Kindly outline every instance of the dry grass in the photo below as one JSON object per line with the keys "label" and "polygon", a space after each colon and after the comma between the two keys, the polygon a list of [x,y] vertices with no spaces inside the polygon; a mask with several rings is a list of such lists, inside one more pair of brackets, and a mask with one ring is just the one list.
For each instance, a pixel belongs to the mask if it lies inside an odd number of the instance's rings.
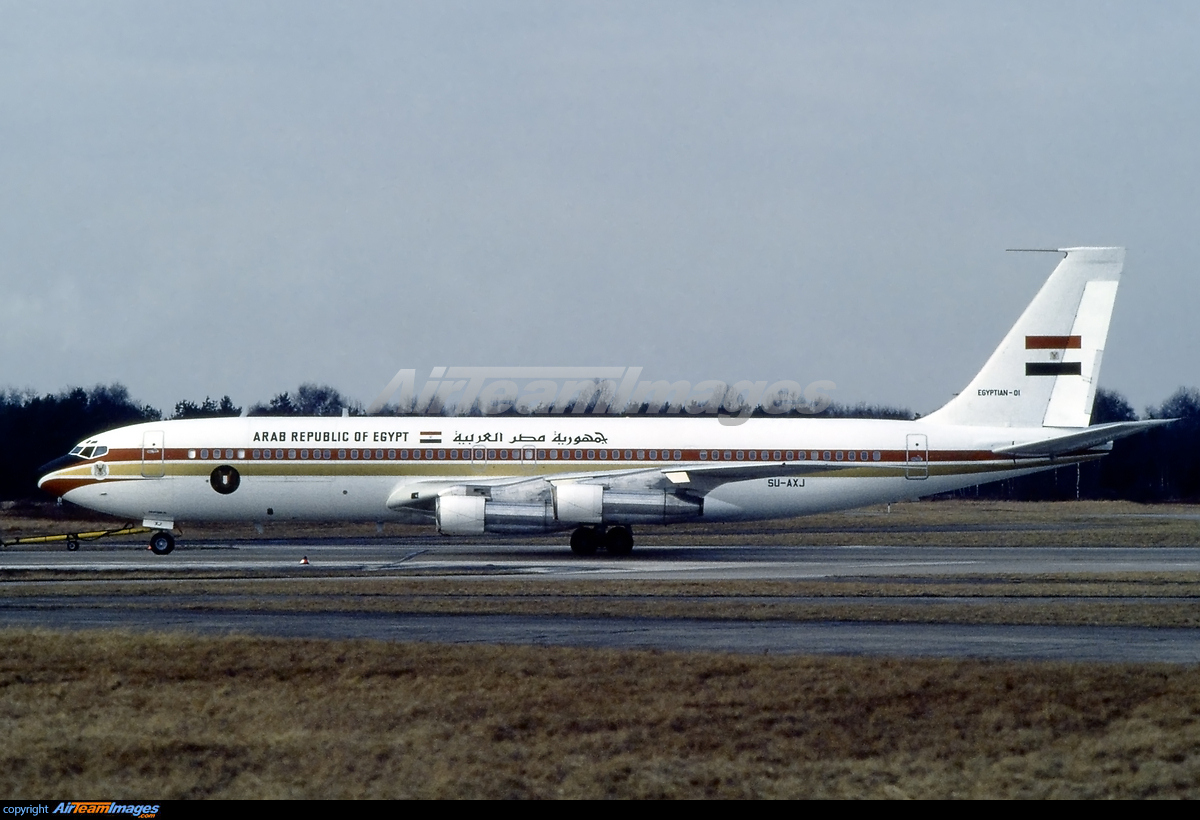
{"label": "dry grass", "polygon": [[157,798],[217,797],[1200,797],[1200,670],[1174,667],[741,656],[482,646],[453,646],[97,633],[68,635],[11,630],[0,633],[0,722],[6,742],[0,752],[0,790],[14,800],[56,794],[151,795]]}

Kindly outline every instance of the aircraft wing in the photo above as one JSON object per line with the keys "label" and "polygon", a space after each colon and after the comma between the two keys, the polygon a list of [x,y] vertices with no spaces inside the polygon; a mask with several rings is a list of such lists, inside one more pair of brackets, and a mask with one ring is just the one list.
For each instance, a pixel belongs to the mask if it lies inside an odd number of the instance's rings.
{"label": "aircraft wing", "polygon": [[[509,476],[486,479],[433,479],[404,484],[394,488],[385,505],[390,509],[433,509],[439,495],[483,495],[494,498],[499,492],[510,496],[532,496],[548,490],[552,483],[602,484],[618,490],[636,491],[683,489],[704,493],[722,484],[738,481],[766,478],[810,476],[855,467],[853,462],[807,462],[764,463],[760,464],[721,463],[594,471],[558,475],[550,479],[541,477]],[[893,465],[903,470],[904,464]]]}
{"label": "aircraft wing", "polygon": [[[835,471],[844,471],[860,465],[856,462],[794,462],[749,464],[735,463],[719,463],[660,468],[656,470],[665,479],[664,486],[674,486],[702,492],[707,492],[720,485],[733,482],[767,478],[815,476]],[[902,470],[905,464],[884,465],[869,464],[873,468],[892,466]],[[599,483],[600,477],[591,482]],[[860,466],[869,466],[865,462]]]}
{"label": "aircraft wing", "polygon": [[1074,453],[1110,443],[1115,440],[1133,435],[1160,426],[1172,423],[1177,419],[1153,419],[1144,421],[1116,422],[1092,426],[1073,433],[1036,442],[1005,447],[995,448],[992,452],[1017,457],[1043,457]]}

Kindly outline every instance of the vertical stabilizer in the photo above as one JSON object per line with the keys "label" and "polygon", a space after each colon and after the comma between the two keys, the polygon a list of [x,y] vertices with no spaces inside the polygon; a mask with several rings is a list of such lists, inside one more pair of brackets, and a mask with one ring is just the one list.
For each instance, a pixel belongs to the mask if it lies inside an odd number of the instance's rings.
{"label": "vertical stabilizer", "polygon": [[1123,248],[1061,248],[1066,255],[967,389],[926,419],[941,423],[982,426],[1047,427],[1088,427],[1105,343],[1125,253]]}

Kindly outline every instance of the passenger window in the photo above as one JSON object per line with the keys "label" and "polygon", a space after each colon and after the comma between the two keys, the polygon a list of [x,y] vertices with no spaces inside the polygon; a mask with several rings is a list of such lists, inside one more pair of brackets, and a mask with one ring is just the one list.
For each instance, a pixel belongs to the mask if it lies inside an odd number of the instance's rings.
{"label": "passenger window", "polygon": [[874,461],[880,461],[881,459],[881,452],[879,451],[874,451],[872,457]]}

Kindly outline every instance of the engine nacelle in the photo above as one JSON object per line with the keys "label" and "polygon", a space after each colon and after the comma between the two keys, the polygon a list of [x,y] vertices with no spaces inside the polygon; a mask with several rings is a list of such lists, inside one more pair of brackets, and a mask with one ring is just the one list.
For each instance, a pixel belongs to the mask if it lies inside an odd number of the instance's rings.
{"label": "engine nacelle", "polygon": [[554,485],[555,513],[558,521],[563,524],[625,524],[646,523],[663,524],[699,517],[702,513],[702,505],[700,501],[680,497],[665,491],[614,491],[598,485],[573,483]]}
{"label": "engine nacelle", "polygon": [[561,522],[574,524],[593,523],[603,523],[603,501],[604,489],[601,485],[570,483],[566,483],[553,486],[554,505],[556,518]]}
{"label": "engine nacelle", "polygon": [[439,532],[452,535],[478,535],[484,533],[486,524],[485,513],[486,499],[477,495],[447,495],[436,498],[436,519]]}
{"label": "engine nacelle", "polygon": [[493,502],[478,495],[442,495],[437,498],[436,509],[437,526],[441,533],[449,535],[478,535],[487,532],[510,533],[524,533],[545,532],[558,528],[549,505],[543,502],[521,503]]}
{"label": "engine nacelle", "polygon": [[699,500],[686,499],[664,491],[644,492],[625,492],[605,490],[602,501],[603,522],[607,524],[628,524],[643,523],[660,524],[671,523],[697,517],[702,514],[702,506]]}

